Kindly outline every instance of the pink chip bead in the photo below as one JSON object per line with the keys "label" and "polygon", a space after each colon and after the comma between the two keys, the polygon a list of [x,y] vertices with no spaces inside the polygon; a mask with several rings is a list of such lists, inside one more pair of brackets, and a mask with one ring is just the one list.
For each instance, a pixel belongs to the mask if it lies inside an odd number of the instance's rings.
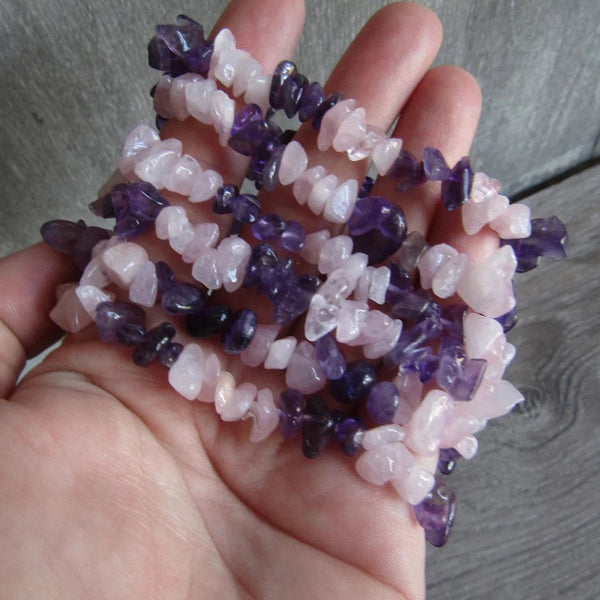
{"label": "pink chip bead", "polygon": [[201,283],[211,290],[219,289],[222,285],[222,279],[218,264],[218,253],[215,248],[209,247],[204,250],[193,263],[192,268],[192,277],[197,281]]}
{"label": "pink chip bead", "polygon": [[363,438],[362,445],[365,450],[371,450],[385,444],[395,443],[404,441],[406,435],[404,429],[398,425],[394,424],[385,424],[366,431]]}
{"label": "pink chip bead", "polygon": [[349,179],[337,187],[326,200],[323,212],[323,216],[328,222],[335,223],[346,223],[349,219],[354,209],[355,204],[357,200],[358,188],[358,183],[356,179]]}
{"label": "pink chip bead", "polygon": [[288,185],[294,183],[306,170],[308,162],[308,158],[305,150],[299,142],[292,140],[285,148],[281,157],[281,161],[278,174],[279,180],[282,185]]}
{"label": "pink chip bead", "polygon": [[325,114],[322,120],[321,126],[317,140],[317,146],[320,151],[324,151],[330,148],[342,122],[352,113],[356,106],[356,100],[352,99],[347,99],[339,102],[329,110]]}
{"label": "pink chip bead", "polygon": [[266,324],[268,325],[260,324],[257,327],[256,332],[251,342],[246,349],[243,350],[240,356],[242,362],[249,367],[258,367],[263,363],[269,351],[271,345],[279,333],[280,329],[279,325]]}
{"label": "pink chip bead", "polygon": [[490,227],[498,233],[501,238],[506,239],[518,239],[525,238],[531,235],[531,213],[530,209],[527,205],[520,203],[509,205],[500,215],[490,222]]}
{"label": "pink chip bead", "polygon": [[335,150],[339,152],[343,152],[351,149],[358,145],[363,140],[367,133],[366,113],[364,108],[360,107],[355,109],[340,122],[337,132],[332,141],[332,145]]}
{"label": "pink chip bead", "polygon": [[266,388],[258,391],[256,401],[250,406],[250,414],[253,419],[253,423],[250,438],[250,442],[259,442],[265,439],[277,428],[279,420],[277,409],[274,402],[272,393],[270,389]]}
{"label": "pink chip bead", "polygon": [[338,323],[335,336],[340,343],[345,344],[359,336],[362,328],[365,317],[368,312],[369,308],[367,304],[350,300],[343,300],[338,317]]}
{"label": "pink chip bead", "polygon": [[297,337],[291,336],[273,341],[264,362],[264,369],[272,369],[281,370],[286,368],[296,347],[298,342]]}
{"label": "pink chip bead", "polygon": [[240,237],[234,236],[223,239],[217,248],[217,268],[220,276],[223,282],[223,286],[227,292],[232,292],[238,289],[242,285],[247,264],[251,253],[251,249],[248,243]]}
{"label": "pink chip bead", "polygon": [[435,484],[435,478],[432,474],[415,462],[408,472],[399,477],[391,478],[392,485],[399,495],[409,504],[415,505],[422,501]]}
{"label": "pink chip bead", "polygon": [[188,200],[193,203],[205,202],[215,197],[217,191],[223,184],[223,179],[220,174],[213,170],[207,170],[198,174],[196,177],[191,191]]}
{"label": "pink chip bead", "polygon": [[118,164],[119,170],[125,177],[129,179],[133,177],[136,160],[140,155],[159,142],[160,138],[156,130],[146,125],[139,125],[130,132],[125,141]]}
{"label": "pink chip bead", "polygon": [[183,207],[172,205],[163,208],[158,215],[155,221],[155,228],[156,236],[162,240],[166,240],[177,235],[181,232],[184,225],[189,223],[186,211]]}
{"label": "pink chip bead", "polygon": [[331,236],[330,230],[321,230],[319,231],[307,234],[306,238],[305,245],[300,252],[300,256],[308,263],[314,265],[318,263],[321,250],[323,245]]}
{"label": "pink chip bead", "polygon": [[200,164],[190,154],[184,154],[175,163],[171,172],[166,178],[164,182],[166,189],[184,196],[189,196],[195,183],[196,179],[201,172]]}
{"label": "pink chip bead", "polygon": [[370,125],[367,125],[366,133],[357,145],[347,150],[347,155],[350,161],[357,161],[365,159],[372,155],[372,153],[376,146],[386,139],[386,135],[384,131],[378,127]]}
{"label": "pink chip bead", "polygon": [[76,292],[77,288],[77,284],[70,284],[65,288],[56,305],[50,312],[50,318],[63,330],[69,332],[74,333],[79,331],[94,321],[82,304]]}
{"label": "pink chip bead", "polygon": [[244,101],[248,104],[254,103],[261,107],[264,113],[269,105],[269,96],[272,79],[271,75],[261,73],[260,71],[249,73],[247,84],[247,88],[244,97]]}
{"label": "pink chip bead", "polygon": [[192,263],[208,248],[214,247],[220,235],[219,226],[215,223],[210,223],[209,222],[196,224],[194,227],[195,235],[185,248],[182,255],[184,262],[188,263]]}
{"label": "pink chip bead", "polygon": [[473,235],[479,232],[484,226],[492,221],[504,212],[509,205],[509,199],[505,196],[498,194],[488,194],[485,198],[478,202],[469,201],[462,206],[461,214],[464,231],[469,235]]}
{"label": "pink chip bead", "polygon": [[169,94],[170,105],[176,119],[180,121],[186,120],[190,115],[187,107],[186,94],[186,89],[191,82],[201,79],[200,75],[193,73],[186,73],[173,80]]}
{"label": "pink chip bead", "polygon": [[131,302],[147,307],[151,307],[155,305],[157,294],[158,284],[155,265],[152,261],[148,260],[138,271],[129,289],[129,298]]}
{"label": "pink chip bead", "polygon": [[344,235],[338,235],[326,241],[323,245],[319,256],[318,269],[322,274],[328,274],[341,267],[350,257],[352,253],[353,243],[351,237]]}
{"label": "pink chip bead", "polygon": [[377,485],[383,485],[394,478],[405,476],[410,470],[414,462],[412,455],[402,442],[397,442],[378,445],[374,449],[368,450],[361,454],[356,462],[355,466],[358,473],[363,479],[370,483]]}
{"label": "pink chip bead", "polygon": [[392,321],[390,326],[380,338],[367,343],[363,347],[363,353],[366,358],[371,359],[379,358],[390,352],[397,342],[402,331],[403,323],[399,318]]}
{"label": "pink chip bead", "polygon": [[304,339],[297,346],[291,358],[286,371],[286,384],[289,388],[298,390],[304,394],[309,394],[314,393],[324,388],[327,382],[327,379],[321,368],[316,356],[316,352],[314,346]]}
{"label": "pink chip bead", "polygon": [[438,244],[431,247],[423,253],[419,262],[418,266],[420,277],[421,285],[423,289],[430,289],[432,286],[433,278],[442,265],[452,258],[458,256],[458,251],[447,244]]}
{"label": "pink chip bead", "polygon": [[204,368],[206,360],[205,354],[200,346],[194,343],[190,343],[185,346],[175,363],[169,368],[168,378],[170,385],[182,396],[191,401],[197,399],[200,393],[203,384]]}
{"label": "pink chip bead", "polygon": [[462,277],[467,265],[468,259],[467,255],[463,254],[458,254],[444,262],[433,276],[432,281],[432,290],[435,295],[440,298],[448,298],[454,295],[458,283]]}
{"label": "pink chip bead", "polygon": [[316,215],[321,215],[327,202],[334,192],[338,184],[338,178],[333,174],[329,174],[318,180],[314,185],[308,197],[308,208]]}
{"label": "pink chip bead", "polygon": [[303,205],[307,203],[313,188],[319,180],[326,176],[327,172],[323,166],[319,165],[304,171],[298,179],[294,182],[293,191],[294,196],[299,205]]}
{"label": "pink chip bead", "polygon": [[217,411],[220,415],[223,421],[236,421],[245,417],[250,409],[257,392],[256,385],[249,383],[243,383],[232,391],[229,391],[221,397],[225,399],[225,401],[217,405]]}
{"label": "pink chip bead", "polygon": [[171,138],[161,141],[154,145],[146,152],[140,155],[133,169],[135,174],[139,179],[150,183],[158,189],[164,188],[166,180],[170,177],[171,173],[181,154],[182,148],[181,141]]}
{"label": "pink chip bead", "polygon": [[114,296],[113,294],[107,293],[100,289],[92,285],[79,285],[75,290],[76,295],[84,309],[92,319],[95,319],[96,308],[99,303],[113,300]]}
{"label": "pink chip bead", "polygon": [[191,116],[200,122],[206,124],[212,124],[212,106],[211,99],[217,88],[215,82],[210,79],[193,81],[186,88],[186,98],[187,108]]}
{"label": "pink chip bead", "polygon": [[128,289],[131,285],[138,272],[148,260],[148,255],[145,249],[137,244],[130,242],[123,242],[104,251],[102,255],[102,262],[106,273],[113,282],[123,289]]}
{"label": "pink chip bead", "polygon": [[388,172],[396,159],[399,155],[402,148],[402,140],[398,138],[389,138],[376,145],[371,155],[374,164],[379,175],[383,176]]}
{"label": "pink chip bead", "polygon": [[153,102],[153,107],[155,112],[162,117],[169,120],[175,116],[174,112],[171,106],[170,91],[173,83],[173,78],[168,75],[162,75],[159,80],[154,91]]}

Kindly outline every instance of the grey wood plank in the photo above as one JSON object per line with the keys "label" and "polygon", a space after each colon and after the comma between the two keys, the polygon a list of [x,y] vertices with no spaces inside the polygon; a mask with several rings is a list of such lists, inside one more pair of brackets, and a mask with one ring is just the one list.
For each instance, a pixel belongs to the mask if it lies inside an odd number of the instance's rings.
{"label": "grey wood plank", "polygon": [[520,320],[508,337],[519,349],[506,377],[524,393],[527,401],[507,416],[492,422],[480,436],[480,453],[469,463],[463,461],[448,479],[458,496],[458,511],[455,529],[446,548],[428,551],[428,596],[429,600],[494,598],[501,600],[597,599],[600,594],[600,566],[596,546],[600,533],[600,488],[599,437],[600,413],[600,259],[598,193],[600,182],[600,167],[595,167],[526,199],[535,216],[559,215],[569,229],[571,246],[569,259],[559,262],[548,260],[530,273],[516,276]]}

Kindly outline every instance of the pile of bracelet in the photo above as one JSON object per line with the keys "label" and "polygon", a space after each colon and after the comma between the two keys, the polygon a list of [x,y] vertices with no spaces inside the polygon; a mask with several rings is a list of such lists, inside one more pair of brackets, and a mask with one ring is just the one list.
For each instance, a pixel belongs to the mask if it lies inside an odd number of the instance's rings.
{"label": "pile of bracelet", "polygon": [[[246,177],[257,189],[291,185],[295,201],[344,232],[334,236],[328,228],[308,233],[300,223],[262,211],[260,197],[240,189],[183,152],[179,139],[161,139],[158,132],[145,124],[135,128],[126,139],[119,163],[122,181],[89,207],[95,215],[117,220],[112,232],[80,222],[52,221],[42,226],[42,236],[51,247],[71,255],[82,271],[80,282],[61,286],[52,317],[66,332],[77,332],[94,321],[102,341],[132,346],[134,363],[143,367],[157,361],[168,369],[169,384],[185,399],[212,402],[223,421],[252,420],[250,441],[260,442],[277,430],[285,438],[300,438],[304,455],[313,459],[334,442],[356,460],[357,474],[374,485],[390,484],[411,505],[431,544],[444,545],[454,518],[455,495],[438,475],[451,473],[458,458],[472,459],[477,450],[476,433],[524,399],[517,389],[501,376],[516,352],[504,335],[516,322],[513,275],[535,268],[542,256],[565,257],[568,234],[558,218],[532,219],[526,205],[509,203],[496,180],[472,171],[468,157],[449,167],[439,150],[427,147],[421,160],[401,148],[403,142],[366,123],[365,110],[339,93],[325,95],[319,82],[309,83],[290,61],[282,61],[272,75],[264,73],[259,62],[237,47],[232,33],[225,28],[212,40],[206,40],[201,25],[181,15],[174,25],[159,26],[149,45],[150,65],[164,73],[152,92],[159,131],[167,119],[195,119],[214,128],[220,142],[250,159]],[[408,232],[403,210],[390,200],[370,194],[373,179],[341,181],[319,164],[309,168],[306,150],[275,122],[278,111],[313,124],[319,149],[345,152],[350,160],[370,160],[379,176],[393,178],[400,194],[427,181],[441,181],[441,200],[448,211],[461,210],[464,231],[471,236],[487,226],[499,234],[500,245],[489,257],[477,263],[447,244],[428,245],[419,232]],[[247,367],[284,371],[286,389],[275,397],[273,390],[238,381],[223,366],[220,356],[187,339],[220,336],[223,353],[238,356]],[[250,308],[234,311],[228,303],[214,301],[242,288],[252,288],[272,302],[272,320],[261,323]],[[230,215],[233,225],[226,234],[216,222],[192,222],[183,206],[169,204],[160,189],[180,195],[180,203],[209,203],[216,215]],[[135,238],[152,230],[182,258],[176,270],[163,261],[153,261]],[[172,319],[147,329],[145,309],[158,304]],[[439,456],[437,474],[423,468],[421,457]],[[304,336],[290,335],[291,324],[301,324]],[[189,276],[176,279],[184,264]]]}

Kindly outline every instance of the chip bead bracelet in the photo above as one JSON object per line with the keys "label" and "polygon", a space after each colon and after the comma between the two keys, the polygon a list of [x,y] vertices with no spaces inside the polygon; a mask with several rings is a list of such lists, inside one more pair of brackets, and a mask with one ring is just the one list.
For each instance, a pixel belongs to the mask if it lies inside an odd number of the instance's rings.
{"label": "chip bead bracelet", "polygon": [[[417,232],[409,232],[391,201],[369,195],[372,180],[348,183],[346,214],[330,207],[335,223],[348,223],[346,232],[333,237],[327,229],[306,233],[300,224],[262,213],[259,199],[226,184],[216,171],[203,169],[193,157],[183,154],[179,140],[161,140],[157,132],[144,126],[135,129],[126,140],[118,166],[129,183],[116,186],[108,196],[93,204],[95,214],[117,218],[114,233],[82,223],[52,222],[41,228],[44,239],[53,247],[72,256],[83,272],[79,285],[64,287],[52,316],[67,331],[78,330],[95,320],[102,338],[134,347],[134,361],[142,366],[157,361],[168,368],[170,385],[187,400],[210,400],[224,421],[252,417],[251,440],[265,439],[277,426],[284,438],[300,435],[305,456],[316,457],[335,439],[347,455],[357,455],[356,468],[361,478],[378,485],[389,484],[410,504],[430,543],[439,546],[446,542],[454,516],[455,496],[442,480],[419,465],[419,457],[439,455],[438,471],[450,474],[458,458],[472,459],[477,450],[477,433],[492,419],[509,411],[523,396],[501,376],[516,352],[504,334],[516,321],[512,276],[535,267],[541,256],[564,257],[567,231],[557,218],[532,219],[526,206],[509,204],[496,180],[472,171],[466,158],[450,169],[438,149],[426,148],[421,162],[365,123],[364,111],[338,93],[325,98],[320,84],[307,82],[290,61],[282,61],[273,76],[264,75],[260,64],[236,47],[230,33],[224,32],[207,42],[198,23],[182,16],[174,26],[160,26],[149,47],[150,61],[168,73],[154,89],[154,103],[172,112],[160,116],[183,119],[191,113],[188,96],[196,98],[198,119],[215,127],[221,142],[250,157],[248,176],[260,189],[292,184],[295,198],[316,214],[324,213],[339,182],[320,166],[308,168],[305,150],[271,121],[272,108],[314,123],[321,146],[330,144],[357,160],[370,157],[381,173],[395,178],[401,191],[428,180],[441,180],[441,199],[448,210],[460,209],[464,231],[472,236],[487,225],[502,237],[498,250],[477,264],[444,243],[429,247]],[[285,370],[286,387],[276,400],[270,389],[258,390],[252,383],[237,384],[215,353],[206,354],[199,343],[185,343],[171,323],[164,322],[147,330],[140,312],[160,301],[161,309],[184,321],[188,335],[223,335],[232,322],[228,304],[207,304],[207,294],[197,285],[177,281],[165,262],[152,263],[132,238],[153,228],[192,268],[202,255],[216,252],[215,263],[227,263],[234,276],[227,280],[217,271],[226,292],[253,286],[274,301],[274,315],[304,316],[304,338],[280,337],[281,324],[253,323],[254,332],[228,346],[247,367]],[[191,223],[183,207],[169,205],[160,192],[163,187],[194,203],[212,201],[215,213],[232,213],[235,233],[251,232],[260,243],[253,248],[239,235],[223,237],[217,223]],[[251,105],[240,108],[210,77],[215,77]],[[308,287],[302,301],[287,305],[279,298],[294,298],[300,277]],[[324,276],[299,275],[293,264],[300,258]],[[128,269],[124,250],[139,258],[137,271]],[[365,359],[349,360],[353,346],[360,346]],[[269,240],[294,256],[280,258]],[[457,296],[468,305],[446,305],[444,300]],[[328,408],[325,397],[338,401],[341,411]],[[116,292],[129,295],[129,304],[114,299]],[[368,430],[359,412],[374,426]],[[258,145],[251,136],[264,136]]]}

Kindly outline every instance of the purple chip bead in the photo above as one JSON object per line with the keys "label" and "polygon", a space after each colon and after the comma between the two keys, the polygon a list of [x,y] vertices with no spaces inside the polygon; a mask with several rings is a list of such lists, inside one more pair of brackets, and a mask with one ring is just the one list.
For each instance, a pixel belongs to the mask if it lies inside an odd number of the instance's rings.
{"label": "purple chip bead", "polygon": [[402,149],[386,175],[393,179],[398,181],[395,188],[402,192],[406,192],[414,187],[423,183],[427,180],[422,162],[417,161],[416,157],[408,151]]}
{"label": "purple chip bead", "polygon": [[322,120],[327,111],[334,107],[337,103],[343,99],[343,95],[339,92],[337,92],[328,95],[320,104],[315,113],[312,121],[312,125],[313,129],[319,131],[321,127]]}
{"label": "purple chip bead", "polygon": [[206,295],[204,291],[197,286],[186,283],[175,283],[167,290],[162,294],[162,307],[169,313],[175,315],[188,315],[193,314],[203,308],[206,302]]}
{"label": "purple chip bead", "polygon": [[158,357],[160,353],[169,343],[176,333],[175,327],[171,323],[163,322],[148,331],[145,341],[140,344],[134,349],[133,356],[134,363],[139,366],[148,366]]}
{"label": "purple chip bead", "polygon": [[335,429],[335,437],[339,442],[344,453],[349,456],[354,456],[359,452],[362,447],[362,442],[366,429],[365,425],[360,421],[354,418],[345,418],[338,423]]}
{"label": "purple chip bead", "polygon": [[262,184],[266,190],[271,191],[275,190],[280,184],[278,175],[281,163],[283,153],[285,149],[285,145],[279,143],[273,150],[267,161],[265,163],[262,173]]}
{"label": "purple chip bead", "polygon": [[337,344],[334,338],[330,333],[318,339],[315,344],[316,356],[322,369],[328,380],[336,380],[341,378],[344,374],[346,370],[346,361]]}
{"label": "purple chip bead", "polygon": [[371,389],[376,384],[376,372],[374,366],[368,362],[364,361],[356,361],[348,364],[346,371],[341,378],[330,382],[330,390],[335,399],[344,403],[355,403],[367,397]]}
{"label": "purple chip bead", "polygon": [[283,218],[275,214],[265,214],[253,224],[252,229],[253,236],[260,241],[274,240],[280,237],[286,226],[286,224]]}
{"label": "purple chip bead", "polygon": [[258,197],[252,194],[241,194],[233,198],[231,202],[231,207],[234,218],[241,223],[248,224],[253,224],[260,218],[261,212],[261,206]]}
{"label": "purple chip bead", "polygon": [[162,261],[157,261],[155,264],[156,273],[157,277],[157,283],[158,293],[162,295],[170,289],[174,284],[175,279],[175,275],[172,269],[166,262]]}
{"label": "purple chip bead", "polygon": [[166,368],[170,368],[177,360],[183,349],[183,345],[181,343],[173,342],[168,342],[160,351],[158,355],[158,359],[161,365]]}
{"label": "purple chip bead", "polygon": [[96,216],[107,219],[116,217],[112,202],[111,194],[109,193],[93,202],[88,205],[89,210]]}
{"label": "purple chip bead", "polygon": [[289,77],[296,75],[297,71],[296,66],[293,62],[286,60],[279,62],[273,74],[269,97],[269,104],[274,109],[282,109],[284,106],[285,97],[284,96],[284,84]]}
{"label": "purple chip bead", "polygon": [[443,448],[445,449],[440,449],[438,463],[437,467],[440,473],[444,475],[450,475],[455,469],[457,461],[461,458],[460,453],[453,448]]}
{"label": "purple chip bead", "polygon": [[316,276],[308,275],[302,275],[293,278],[293,281],[281,295],[277,297],[273,311],[274,323],[281,325],[285,325],[290,323],[303,314],[308,310],[311,299],[321,282]]}
{"label": "purple chip bead", "polygon": [[423,167],[425,175],[428,180],[433,180],[442,181],[448,179],[451,175],[451,169],[447,164],[442,154],[438,149],[431,147],[426,147],[423,153]]}
{"label": "purple chip bead", "polygon": [[418,522],[425,531],[426,538],[433,546],[440,547],[444,545],[448,540],[455,516],[455,509],[456,499],[455,494],[440,478],[436,477],[434,487],[425,497],[420,503],[414,506],[414,512]]}
{"label": "purple chip bead", "polygon": [[259,293],[264,293],[273,301],[277,301],[291,288],[295,288],[298,281],[297,275],[292,258],[287,257],[280,260],[277,265],[270,269],[265,269],[261,277],[261,282],[259,288]]}
{"label": "purple chip bead", "polygon": [[269,244],[259,244],[253,247],[246,270],[243,286],[248,287],[252,287],[261,283],[263,275],[266,270],[272,269],[278,264],[279,260],[277,253],[274,247]]}
{"label": "purple chip bead", "polygon": [[503,329],[503,332],[506,333],[514,327],[518,321],[517,306],[516,306],[508,312],[495,319],[499,322]]}
{"label": "purple chip bead", "polygon": [[367,410],[369,415],[376,423],[381,424],[389,423],[392,421],[400,400],[400,396],[398,388],[392,382],[384,381],[374,385],[370,391],[367,400]]}
{"label": "purple chip bead", "polygon": [[374,184],[374,179],[369,176],[365,176],[358,192],[358,198],[369,196],[370,193]]}
{"label": "purple chip bead", "polygon": [[135,346],[146,340],[147,334],[146,328],[142,325],[135,323],[127,323],[120,326],[116,333],[116,340],[119,344],[127,346]]}
{"label": "purple chip bead", "polygon": [[105,342],[116,342],[119,329],[126,325],[144,325],[146,317],[145,311],[140,307],[133,303],[118,301],[113,302],[109,301],[98,304],[96,308],[95,320],[99,333],[101,339]]}
{"label": "purple chip bead", "polygon": [[472,358],[464,362],[460,372],[453,385],[448,391],[456,401],[470,401],[476,393],[483,378],[487,364],[486,359],[476,358]]}
{"label": "purple chip bead", "polygon": [[303,454],[308,458],[316,458],[325,448],[333,436],[335,425],[335,419],[327,408],[323,400],[320,396],[312,395],[307,398],[302,425],[302,446]]}
{"label": "purple chip bead", "polygon": [[282,105],[283,110],[288,118],[292,118],[298,110],[303,93],[308,84],[307,78],[303,75],[299,73],[295,73],[286,79],[283,84],[281,89]]}
{"label": "purple chip bead", "polygon": [[262,109],[257,104],[251,103],[240,108],[235,114],[233,124],[230,133],[231,137],[234,137],[247,127],[248,124],[254,122],[263,122]]}
{"label": "purple chip bead", "polygon": [[225,352],[232,355],[239,354],[250,344],[256,332],[257,324],[257,317],[253,310],[247,309],[242,309],[235,314],[230,326],[222,335],[222,345]]}
{"label": "purple chip bead", "polygon": [[442,182],[441,194],[443,203],[446,209],[450,212],[456,209],[467,201],[472,187],[473,177],[474,173],[470,166],[470,162],[468,157],[462,157],[451,171],[450,177]]}
{"label": "purple chip bead", "polygon": [[193,314],[189,315],[186,321],[186,329],[188,333],[194,337],[205,337],[224,332],[231,324],[233,316],[233,311],[228,305],[222,304],[213,304],[205,307]]}
{"label": "purple chip bead", "polygon": [[239,195],[239,188],[235,185],[226,185],[221,187],[217,191],[213,207],[213,211],[217,214],[232,214],[232,200]]}
{"label": "purple chip bead", "polygon": [[322,86],[317,82],[313,82],[306,86],[300,99],[298,109],[298,116],[300,121],[304,122],[312,118],[315,114],[325,98]]}
{"label": "purple chip bead", "polygon": [[302,393],[295,389],[285,389],[280,395],[277,401],[277,407],[279,418],[279,426],[281,433],[284,438],[289,438],[294,437],[299,434],[302,428],[302,421],[304,409],[304,403]]}
{"label": "purple chip bead", "polygon": [[304,247],[306,240],[306,230],[301,224],[293,220],[287,221],[287,222],[279,240],[279,243],[281,247],[291,252],[300,252]]}

